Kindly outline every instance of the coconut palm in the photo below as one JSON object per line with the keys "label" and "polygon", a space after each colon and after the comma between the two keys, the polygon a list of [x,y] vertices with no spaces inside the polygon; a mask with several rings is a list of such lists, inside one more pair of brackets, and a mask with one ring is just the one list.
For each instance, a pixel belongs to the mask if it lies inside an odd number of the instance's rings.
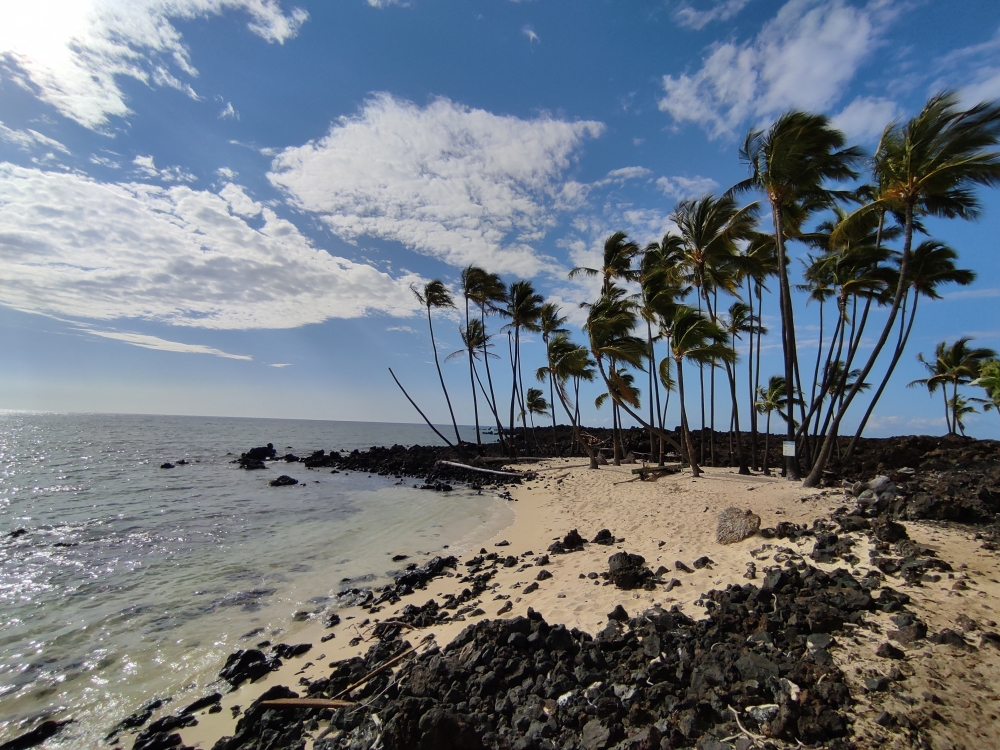
{"label": "coconut palm", "polygon": [[984,411],[992,407],[1000,417],[1000,361],[993,359],[982,362],[979,369],[979,376],[969,384],[980,387],[985,390],[988,397],[984,402]]}
{"label": "coconut palm", "polygon": [[631,281],[637,279],[637,273],[632,267],[633,260],[640,252],[639,246],[627,238],[627,233],[619,231],[609,236],[604,243],[602,265],[600,269],[588,267],[575,267],[569,273],[569,278],[574,278],[580,275],[591,277],[601,276],[602,280],[601,294],[606,294],[615,280]]}
{"label": "coconut palm", "polygon": [[[851,458],[863,431],[877,403],[889,381],[908,341],[920,297],[924,296],[930,299],[940,299],[937,289],[940,284],[952,283],[967,286],[975,280],[976,274],[970,270],[956,268],[957,253],[951,248],[936,240],[928,240],[923,242],[913,251],[909,274],[909,283],[903,299],[897,343],[885,374],[869,405],[849,446],[845,458]],[[906,320],[907,304],[913,292],[908,321]]]}
{"label": "coconut palm", "polygon": [[481,269],[470,267],[464,277],[463,292],[471,302],[480,309],[480,321],[484,335],[482,355],[489,388],[489,395],[487,400],[496,423],[498,437],[502,450],[506,445],[506,439],[494,389],[489,361],[491,357],[487,351],[487,343],[491,337],[486,333],[486,314],[498,314],[506,302],[506,288],[498,275],[494,273],[489,273]]}
{"label": "coconut palm", "polygon": [[676,366],[678,395],[680,402],[682,431],[688,457],[694,476],[698,476],[702,472],[695,461],[692,441],[686,412],[683,362],[687,360],[698,364],[717,361],[735,362],[737,353],[726,344],[726,334],[719,326],[691,307],[684,305],[678,305],[670,322],[671,335],[670,340],[671,355]]}
{"label": "coconut palm", "polygon": [[520,353],[520,335],[522,330],[536,332],[540,331],[539,321],[543,297],[537,293],[529,281],[521,280],[511,284],[507,294],[507,304],[502,313],[509,321],[504,327],[508,334],[512,344],[512,388],[510,408],[510,430],[512,435],[514,427],[515,404],[520,404],[522,428],[527,432],[522,371]]}
{"label": "coconut palm", "polygon": [[[485,327],[480,321],[479,330],[474,332],[470,325],[470,302],[477,293],[485,278],[486,273],[483,269],[470,265],[462,270],[460,278],[460,286],[464,300],[465,330],[476,334],[471,337],[481,345],[486,342],[482,340],[485,333]],[[475,377],[475,348],[470,346],[463,331],[463,342],[468,353],[468,359],[470,375],[470,383],[473,400],[477,445],[482,445]],[[454,354],[449,356],[446,360],[451,358]]]}
{"label": "coconut palm", "polygon": [[[743,302],[735,302],[730,307],[722,327],[732,342],[732,347],[734,351],[742,333],[752,337],[756,333],[759,323],[752,314],[750,306]],[[740,474],[746,474],[750,473],[743,451],[739,415],[736,380],[736,370],[732,363],[725,362],[730,384],[732,410],[731,423],[735,435],[736,451]]]}
{"label": "coconut palm", "polygon": [[[596,453],[591,445],[581,440],[579,422],[579,382],[584,381],[591,381],[595,378],[594,365],[586,348],[572,342],[566,333],[559,333],[552,338],[547,349],[548,362],[546,367],[539,369],[535,376],[540,381],[550,377],[555,386],[555,391],[573,428],[574,440],[584,448],[590,459],[590,469],[599,468]],[[571,379],[574,383],[574,401],[571,407],[567,384]]]}
{"label": "coconut palm", "polygon": [[[792,306],[787,267],[786,238],[795,235],[811,212],[831,205],[834,195],[826,188],[825,183],[854,179],[857,175],[853,167],[862,157],[860,150],[846,146],[844,134],[831,126],[826,116],[796,111],[791,111],[779,117],[767,131],[750,130],[740,150],[741,159],[749,165],[750,177],[732,188],[733,192],[759,190],[767,196],[771,209],[778,269],[785,384],[789,403],[794,401],[796,346]],[[798,479],[797,457],[787,457],[786,462],[790,478]],[[788,439],[794,439],[792,420],[788,420]]]}
{"label": "coconut palm", "polygon": [[960,395],[955,395],[949,401],[953,416],[953,423],[956,429],[956,434],[960,434],[965,437],[965,431],[963,418],[970,414],[980,413],[969,403],[972,401],[982,402],[982,399],[967,399]]}
{"label": "coconut palm", "polygon": [[[638,395],[622,379],[618,362],[642,370],[647,352],[646,342],[632,333],[639,321],[635,302],[627,298],[625,291],[610,283],[607,294],[601,296],[597,302],[587,305],[588,315],[585,326],[590,346],[590,352],[613,403],[619,406],[646,429],[651,431],[683,455],[688,453],[668,434],[642,418],[632,407],[639,408]],[[690,455],[689,461],[696,476],[701,471]],[[605,366],[606,361],[611,363],[610,367]]]}
{"label": "coconut palm", "polygon": [[421,289],[414,284],[410,288],[413,293],[421,304],[426,307],[433,352],[441,386],[444,393],[458,443],[461,444],[461,439],[452,407],[441,369],[433,328],[433,324],[431,310],[435,309],[456,308],[453,299],[449,291],[441,280],[436,279],[429,282]]}
{"label": "coconut palm", "polygon": [[[902,218],[903,244],[899,267],[899,280],[883,330],[862,371],[862,378],[867,377],[891,332],[909,284],[913,231],[922,216],[969,219],[978,218],[981,206],[974,188],[1000,185],[1000,153],[996,150],[1000,140],[1000,104],[983,102],[966,110],[960,109],[958,96],[951,91],[934,95],[918,114],[905,123],[892,123],[884,130],[873,160],[873,171],[877,188],[875,199],[854,213],[860,219],[866,214],[891,212]],[[829,434],[805,484],[811,487],[817,486],[833,447]],[[831,426],[830,435],[834,434],[858,391],[852,387]],[[852,230],[852,221],[842,223],[841,231],[848,235]]]}
{"label": "coconut palm", "polygon": [[771,414],[776,411],[779,415],[787,421],[789,419],[787,413],[787,391],[784,379],[778,375],[773,375],[769,380],[766,388],[758,386],[757,399],[754,404],[755,412],[766,415],[764,454],[762,465],[763,474],[770,476],[769,459],[769,443]]}
{"label": "coconut palm", "polygon": [[[756,202],[740,209],[731,193],[717,198],[709,193],[699,198],[680,202],[671,216],[680,231],[682,254],[679,260],[685,281],[691,285],[698,295],[698,310],[702,309],[703,302],[711,320],[718,324],[719,320],[713,301],[719,290],[734,293],[738,282],[738,241],[748,239],[755,233],[758,209]],[[710,394],[711,410],[709,447],[712,463],[714,464],[715,363],[710,363]],[[699,368],[701,391],[702,443],[704,443],[705,411],[704,363]]]}
{"label": "coconut palm", "polygon": [[[957,434],[959,427],[959,416],[955,408],[960,404],[958,389],[960,385],[970,384],[979,376],[981,364],[997,356],[995,351],[984,347],[974,348],[967,346],[972,337],[962,337],[950,346],[945,342],[940,342],[936,347],[934,363],[927,361],[920,353],[917,358],[929,372],[929,377],[912,381],[908,386],[924,384],[932,394],[940,385],[944,392],[946,415],[949,434]],[[947,395],[946,384],[952,384],[952,393],[950,400]]]}
{"label": "coconut palm", "polygon": [[[539,325],[543,341],[546,348],[546,357],[549,358],[549,347],[553,336],[563,333],[568,333],[568,330],[562,327],[568,318],[561,315],[559,306],[552,303],[544,303],[541,308],[539,318]],[[556,452],[557,441],[555,408],[552,412],[553,447],[553,452]],[[554,385],[552,381],[551,373],[549,373],[549,402],[554,404]]]}

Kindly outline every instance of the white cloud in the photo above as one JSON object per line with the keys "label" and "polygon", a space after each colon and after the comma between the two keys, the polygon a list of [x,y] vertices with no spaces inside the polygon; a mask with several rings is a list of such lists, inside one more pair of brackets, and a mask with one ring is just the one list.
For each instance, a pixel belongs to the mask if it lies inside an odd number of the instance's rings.
{"label": "white cloud", "polygon": [[752,41],[718,43],[712,46],[700,69],[695,74],[665,75],[663,81],[665,95],[659,102],[660,110],[669,113],[677,123],[692,122],[704,128],[712,138],[732,135],[749,121],[758,122],[790,108],[822,111],[837,103],[847,85],[880,42],[885,28],[899,9],[876,0],[864,8],[857,8],[841,0],[789,0]]}
{"label": "white cloud", "polygon": [[633,179],[641,179],[647,177],[653,173],[647,168],[637,166],[620,168],[609,171],[605,179],[594,183],[599,186],[614,183],[623,183],[628,180]]}
{"label": "white cloud", "polygon": [[948,300],[984,299],[1000,297],[1000,289],[996,288],[981,288],[977,289],[969,289],[946,293],[942,295],[943,299]]}
{"label": "white cloud", "polygon": [[957,49],[936,60],[935,68],[941,72],[941,78],[934,84],[933,89],[958,88],[960,97],[964,106],[971,106],[979,102],[1000,98],[1000,29],[991,38],[985,42]]}
{"label": "white cloud", "polygon": [[183,182],[190,183],[198,180],[195,176],[178,166],[173,166],[161,169],[157,168],[154,162],[154,157],[149,156],[136,156],[132,162],[136,167],[136,173],[143,177],[156,178],[163,180],[165,182]]}
{"label": "white cloud", "polygon": [[283,368],[291,366],[291,364],[289,363],[273,363],[269,365],[270,367],[279,368]]}
{"label": "white cloud", "polygon": [[242,187],[228,182],[218,194],[228,203],[229,207],[233,214],[246,218],[254,217],[261,214],[263,208],[261,204],[252,200],[246,193]]}
{"label": "white cloud", "polygon": [[231,102],[227,102],[226,106],[221,112],[219,116],[220,119],[232,119],[239,120],[240,118],[239,112],[235,110],[234,106]]}
{"label": "white cloud", "polygon": [[275,157],[269,179],[287,192],[292,203],[303,209],[318,213],[332,232],[353,242],[362,235],[397,241],[409,248],[460,267],[473,262],[495,271],[531,275],[557,267],[552,259],[537,254],[531,244],[544,236],[559,211],[582,205],[587,188],[575,182],[558,182],[585,138],[600,135],[604,126],[597,122],[567,122],[544,116],[530,121],[469,108],[441,98],[422,108],[382,93],[368,100],[358,115],[337,120],[323,139],[283,151]]}
{"label": "white cloud", "polygon": [[678,25],[699,30],[703,28],[710,23],[717,21],[726,21],[736,16],[751,0],[711,0],[711,7],[706,10],[698,10],[688,3],[677,10],[675,17]]}
{"label": "white cloud", "polygon": [[522,29],[522,33],[529,39],[529,43],[534,43],[536,42],[540,43],[540,39],[536,33],[530,25],[525,25]]}
{"label": "white cloud", "polygon": [[227,167],[221,167],[216,170],[217,174],[227,180],[232,181],[236,177],[238,173]]}
{"label": "white cloud", "polygon": [[110,117],[123,117],[130,112],[116,78],[130,77],[148,84],[177,88],[197,99],[197,94],[171,72],[171,67],[190,77],[198,76],[175,21],[188,21],[239,8],[250,16],[249,29],[267,41],[281,43],[295,36],[309,15],[298,7],[285,14],[278,0],[31,0],[27,2],[7,0],[0,5],[0,60],[21,69],[40,98],[83,126],[96,130],[104,127]]}
{"label": "white cloud", "polygon": [[398,326],[391,326],[386,328],[386,331],[391,332],[402,332],[406,333],[413,334],[417,333],[416,330],[409,326],[403,325]]}
{"label": "white cloud", "polygon": [[886,126],[901,115],[901,110],[895,102],[883,98],[863,97],[857,97],[838,114],[832,118],[832,124],[846,134],[850,139],[862,141],[873,141],[878,139],[882,134]]}
{"label": "white cloud", "polygon": [[124,318],[155,320],[185,326],[224,329],[291,328],[330,319],[358,317],[372,311],[407,317],[416,305],[407,285],[421,280],[413,274],[396,279],[369,266],[333,256],[314,247],[294,226],[267,208],[260,208],[259,228],[250,227],[235,210],[245,210],[245,192],[235,187],[224,196],[183,186],[160,187],[142,184],[100,183],[77,174],[57,173],[0,163],[0,304],[31,312],[96,320]]}
{"label": "white cloud", "polygon": [[56,150],[68,155],[69,151],[63,144],[32,129],[16,130],[6,127],[0,120],[0,139],[12,144],[22,150],[29,151],[39,148],[47,148]]}
{"label": "white cloud", "polygon": [[121,341],[136,346],[149,349],[172,352],[208,354],[225,358],[250,361],[253,357],[246,355],[231,354],[218,349],[202,345],[188,344],[166,340],[155,336],[135,333],[100,330],[82,327],[75,329],[91,335]]}
{"label": "white cloud", "polygon": [[121,164],[117,161],[108,157],[91,154],[89,161],[96,165],[111,169],[121,169]]}
{"label": "white cloud", "polygon": [[399,1],[401,0],[366,0],[369,6],[380,9],[396,5],[407,5]]}
{"label": "white cloud", "polygon": [[656,186],[666,195],[681,200],[699,197],[714,190],[719,185],[716,181],[710,178],[698,176],[691,178],[680,176],[667,177],[663,176],[656,179]]}

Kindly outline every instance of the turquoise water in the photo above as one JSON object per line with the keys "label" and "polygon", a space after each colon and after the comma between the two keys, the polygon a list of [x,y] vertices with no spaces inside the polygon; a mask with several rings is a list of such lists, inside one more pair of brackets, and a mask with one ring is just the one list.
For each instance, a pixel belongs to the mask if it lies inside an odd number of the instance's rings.
{"label": "turquoise water", "polygon": [[[31,727],[40,716],[76,719],[61,736],[44,747],[75,747],[96,744],[115,722],[152,696],[197,697],[247,632],[261,627],[270,632],[289,629],[294,611],[333,608],[344,577],[374,585],[393,567],[388,555],[430,553],[473,545],[509,524],[513,516],[502,500],[461,489],[451,493],[422,492],[394,479],[307,469],[300,464],[274,464],[266,471],[244,472],[230,462],[243,450],[270,442],[282,453],[435,442],[435,435],[423,425],[183,417],[7,413],[0,420],[0,743]],[[282,472],[301,480],[298,486],[272,489],[267,482]],[[158,466],[183,459],[189,463],[166,471]]]}

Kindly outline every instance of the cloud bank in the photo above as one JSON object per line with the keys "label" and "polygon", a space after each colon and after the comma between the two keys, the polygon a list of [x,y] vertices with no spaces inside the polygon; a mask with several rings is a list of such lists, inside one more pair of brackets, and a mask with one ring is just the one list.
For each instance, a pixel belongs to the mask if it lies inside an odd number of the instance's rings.
{"label": "cloud bank", "polygon": [[0,292],[0,304],[31,312],[98,320],[125,318],[154,320],[176,325],[220,329],[290,328],[335,318],[353,318],[372,312],[409,316],[415,304],[407,284],[420,280],[411,274],[396,279],[371,267],[318,250],[292,224],[251,199],[241,187],[228,183],[219,194],[183,186],[163,187],[131,183],[101,183],[82,176],[0,164]]}
{"label": "cloud bank", "polygon": [[555,268],[554,260],[538,254],[532,246],[554,225],[559,211],[580,205],[587,190],[582,184],[561,179],[584,140],[600,135],[605,126],[597,122],[569,122],[546,117],[528,120],[472,109],[442,98],[422,107],[384,93],[370,98],[356,116],[338,119],[324,138],[277,154],[269,178],[297,207],[317,213],[333,233],[352,242],[363,236],[395,241],[457,267],[475,263],[498,272],[531,275]]}

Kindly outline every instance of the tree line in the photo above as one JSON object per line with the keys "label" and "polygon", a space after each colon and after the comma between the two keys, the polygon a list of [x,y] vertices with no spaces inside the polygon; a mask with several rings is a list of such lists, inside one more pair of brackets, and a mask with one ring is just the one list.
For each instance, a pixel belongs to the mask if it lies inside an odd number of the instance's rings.
{"label": "tree line", "polygon": [[[976,188],[1000,184],[1000,104],[989,101],[964,109],[952,91],[933,96],[913,118],[888,124],[871,156],[854,146],[821,114],[790,110],[768,128],[749,131],[738,153],[749,175],[724,193],[679,201],[670,217],[678,229],[642,248],[621,231],[606,238],[600,267],[576,267],[568,275],[600,279],[598,298],[581,305],[586,313],[582,344],[572,339],[560,307],[544,299],[527,279],[505,284],[499,275],[473,265],[463,270],[454,295],[440,279],[412,289],[426,312],[435,362],[459,448],[463,445],[439,360],[432,312],[460,306],[462,348],[449,356],[467,362],[478,446],[484,422],[496,431],[503,450],[513,455],[515,427],[538,442],[534,416],[551,417],[553,448],[557,447],[557,403],[572,426],[574,440],[597,468],[599,444],[580,425],[580,385],[595,380],[604,387],[595,405],[610,404],[614,462],[622,461],[621,421],[626,415],[650,433],[650,454],[661,462],[667,450],[678,453],[697,477],[700,461],[714,464],[727,447],[716,443],[717,412],[724,412],[730,436],[728,450],[741,474],[768,470],[771,414],[777,414],[795,454],[785,458],[782,473],[816,487],[836,448],[842,421],[862,392],[871,393],[858,427],[842,457],[849,460],[908,343],[921,298],[936,299],[943,284],[970,285],[976,274],[957,266],[958,253],[942,241],[929,236],[924,221],[929,217],[975,220],[982,210]],[[963,338],[951,346],[942,341],[933,360],[918,355],[929,376],[914,383],[943,391],[948,432],[964,431],[961,419],[978,404],[1000,410],[1000,363],[991,349],[970,348]],[[799,358],[792,293],[792,272],[802,270],[796,288],[819,307],[819,342],[815,359]],[[783,370],[761,382],[762,308],[777,303]],[[525,333],[540,334],[545,347],[545,365],[529,373],[543,388],[526,387],[521,345]],[[510,367],[511,387],[501,402],[492,375],[496,366]],[[693,435],[686,397],[697,388],[701,435]],[[808,250],[801,269],[790,268],[787,242],[801,242]],[[666,430],[670,398],[675,392],[681,430]],[[982,385],[989,399],[963,398],[958,385]],[[880,359],[887,369],[873,392],[867,379]],[[880,328],[870,321],[876,308],[886,313]],[[740,403],[746,404],[749,424],[740,424]],[[502,340],[507,357],[495,353]],[[637,380],[645,381],[645,404]],[[747,351],[742,363],[736,349]]]}

